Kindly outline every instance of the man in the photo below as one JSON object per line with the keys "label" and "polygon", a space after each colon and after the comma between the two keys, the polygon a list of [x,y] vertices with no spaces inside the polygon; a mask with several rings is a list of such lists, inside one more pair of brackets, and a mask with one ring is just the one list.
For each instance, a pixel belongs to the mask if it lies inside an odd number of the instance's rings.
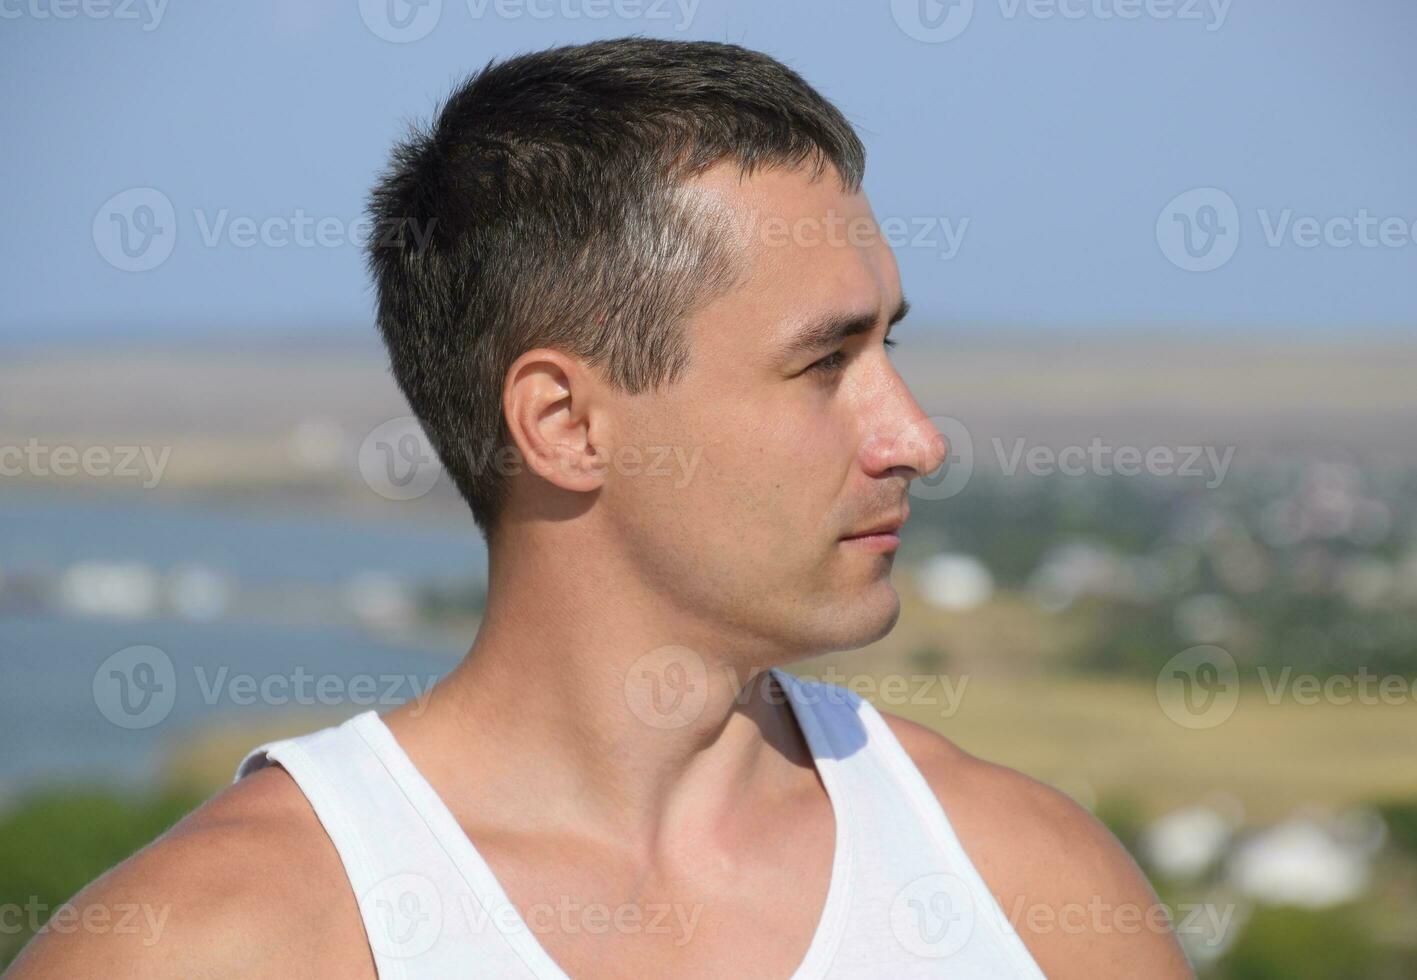
{"label": "man", "polygon": [[14,976],[195,977],[1180,977],[1190,973],[1147,882],[1114,837],[1068,797],[833,687],[784,674],[779,666],[872,643],[892,630],[901,608],[889,577],[911,479],[939,468],[946,449],[887,357],[888,331],[906,312],[896,266],[860,190],[864,150],[844,118],[797,75],[772,59],[731,45],[626,39],[546,51],[491,65],[456,91],[431,127],[400,146],[373,197],[378,318],[397,380],[489,541],[489,589],[484,621],[466,659],[422,702],[252,751],[233,785],[78,896],[79,908],[142,902],[168,911],[159,942],[107,933],[44,936],[18,962]]}

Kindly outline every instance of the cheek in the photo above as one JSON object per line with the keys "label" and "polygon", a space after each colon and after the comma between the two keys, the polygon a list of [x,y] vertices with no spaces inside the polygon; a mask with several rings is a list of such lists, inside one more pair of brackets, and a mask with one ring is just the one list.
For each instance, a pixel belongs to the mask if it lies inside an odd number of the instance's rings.
{"label": "cheek", "polygon": [[821,526],[841,485],[841,439],[818,418],[815,426],[809,424],[790,408],[776,406],[754,411],[738,411],[720,417],[719,438],[703,448],[698,505],[717,514],[722,526],[750,529],[757,541],[790,542]]}
{"label": "cheek", "polygon": [[[820,534],[823,524],[832,525],[851,460],[849,418],[832,409],[833,401],[798,389],[765,393],[716,383],[712,397],[707,388],[637,404],[626,421],[626,438],[640,449],[637,485],[626,489],[630,509],[645,513],[649,508],[679,529],[691,528],[741,549],[787,548]],[[622,482],[632,478],[622,471],[617,478]]]}

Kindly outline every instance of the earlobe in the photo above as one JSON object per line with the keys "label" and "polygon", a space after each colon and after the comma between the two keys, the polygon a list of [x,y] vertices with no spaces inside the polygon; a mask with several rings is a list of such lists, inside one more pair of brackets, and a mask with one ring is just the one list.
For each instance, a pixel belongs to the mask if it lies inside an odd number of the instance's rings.
{"label": "earlobe", "polygon": [[593,490],[600,486],[603,481],[605,469],[593,446],[586,444],[581,450],[564,444],[554,443],[549,445],[549,452],[532,461],[530,468],[545,480],[567,490],[582,492]]}

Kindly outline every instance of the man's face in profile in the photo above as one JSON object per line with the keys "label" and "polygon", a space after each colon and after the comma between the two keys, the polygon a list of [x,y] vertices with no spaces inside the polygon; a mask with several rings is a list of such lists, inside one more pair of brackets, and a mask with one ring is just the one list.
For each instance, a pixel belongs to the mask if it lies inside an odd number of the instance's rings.
{"label": "man's face in profile", "polygon": [[[725,222],[739,259],[739,282],[688,318],[691,365],[677,384],[625,400],[618,429],[638,448],[674,447],[699,465],[670,479],[611,473],[604,488],[616,534],[677,613],[712,623],[721,642],[752,646],[760,642],[808,654],[863,646],[887,634],[899,618],[899,599],[889,579],[894,551],[842,539],[907,515],[909,480],[937,469],[943,460],[944,442],[917,404],[888,356],[885,333],[904,307],[897,265],[862,193],[846,194],[830,169],[814,182],[807,170],[771,169],[743,178],[733,163],[714,166],[685,189],[705,215]],[[854,334],[804,345],[795,342],[816,328],[854,323]]]}

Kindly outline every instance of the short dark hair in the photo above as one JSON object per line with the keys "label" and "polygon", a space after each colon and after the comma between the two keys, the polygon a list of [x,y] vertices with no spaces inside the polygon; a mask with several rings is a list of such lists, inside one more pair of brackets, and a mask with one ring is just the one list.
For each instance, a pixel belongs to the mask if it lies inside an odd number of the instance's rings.
{"label": "short dark hair", "polygon": [[721,235],[675,192],[685,180],[724,160],[736,160],[745,174],[762,167],[811,165],[814,180],[830,166],[849,193],[861,186],[865,149],[844,116],[791,69],[766,55],[733,44],[658,40],[634,37],[565,46],[492,62],[457,87],[432,122],[397,144],[370,197],[371,237],[367,257],[377,293],[377,321],[399,386],[489,542],[504,504],[509,480],[491,460],[510,441],[501,410],[502,387],[512,362],[526,351],[544,345],[582,359],[622,390],[635,394],[678,380],[690,357],[682,320],[702,302],[731,287],[738,273]]}

